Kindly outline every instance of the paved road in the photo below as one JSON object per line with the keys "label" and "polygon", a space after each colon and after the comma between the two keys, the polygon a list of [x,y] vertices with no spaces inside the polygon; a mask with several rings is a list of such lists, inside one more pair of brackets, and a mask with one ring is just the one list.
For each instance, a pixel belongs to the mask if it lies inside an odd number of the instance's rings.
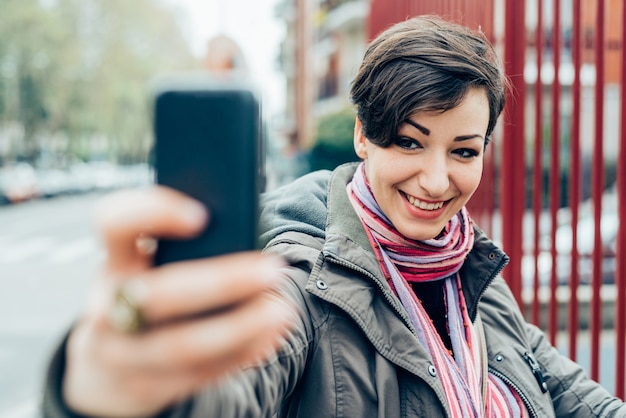
{"label": "paved road", "polygon": [[[35,418],[46,364],[54,346],[80,310],[87,289],[103,257],[103,252],[95,235],[91,221],[92,210],[100,195],[86,195],[33,202],[9,207],[0,207],[0,418]],[[601,382],[612,392],[614,385],[614,335],[608,331],[603,337]],[[579,359],[584,366],[588,365],[589,343],[587,334],[582,334],[579,343]],[[561,336],[559,346],[566,350],[566,340]]]}
{"label": "paved road", "polygon": [[18,205],[0,207],[0,418],[30,418],[35,417],[45,365],[53,347],[79,311],[92,277],[103,257],[103,253],[96,238],[91,221],[92,209],[99,195],[86,195],[31,202]]}

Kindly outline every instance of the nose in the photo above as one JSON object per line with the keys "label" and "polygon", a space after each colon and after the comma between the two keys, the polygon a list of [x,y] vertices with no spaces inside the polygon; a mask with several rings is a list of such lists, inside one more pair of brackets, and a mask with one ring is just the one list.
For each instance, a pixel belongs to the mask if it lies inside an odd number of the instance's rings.
{"label": "nose", "polygon": [[449,172],[445,156],[436,156],[431,154],[422,160],[420,170],[418,176],[418,181],[420,186],[430,197],[437,198],[443,196],[448,189],[450,184],[449,179]]}

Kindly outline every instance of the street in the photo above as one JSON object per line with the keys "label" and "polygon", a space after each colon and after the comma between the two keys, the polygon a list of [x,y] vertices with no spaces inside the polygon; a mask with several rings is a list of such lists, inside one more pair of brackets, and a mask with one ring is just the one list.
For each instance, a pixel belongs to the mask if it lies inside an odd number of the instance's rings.
{"label": "street", "polygon": [[[37,418],[44,372],[52,350],[80,311],[86,292],[104,255],[95,233],[92,217],[94,207],[101,194],[86,195],[34,201],[12,206],[0,206],[0,418]],[[611,331],[602,334],[601,365],[601,381],[610,392],[614,387],[615,338]],[[579,339],[579,359],[585,368],[589,363],[589,334],[584,332]],[[559,335],[559,348],[566,353],[566,335]]]}
{"label": "street", "polygon": [[91,219],[93,207],[100,195],[92,194],[45,200],[33,201],[11,206],[0,206],[0,418],[36,418],[45,368],[52,349],[80,310],[86,292],[103,254],[96,237]]}

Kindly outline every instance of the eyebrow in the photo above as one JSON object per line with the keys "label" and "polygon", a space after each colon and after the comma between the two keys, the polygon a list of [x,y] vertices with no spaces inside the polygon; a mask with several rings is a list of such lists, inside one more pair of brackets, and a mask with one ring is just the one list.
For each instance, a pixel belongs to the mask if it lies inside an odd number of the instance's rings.
{"label": "eyebrow", "polygon": [[[406,122],[414,127],[418,130],[423,134],[427,136],[429,136],[431,132],[429,129],[407,118]],[[454,142],[459,142],[468,140],[476,138],[484,139],[485,138],[481,135],[477,134],[470,134],[466,135],[461,135],[454,138]]]}

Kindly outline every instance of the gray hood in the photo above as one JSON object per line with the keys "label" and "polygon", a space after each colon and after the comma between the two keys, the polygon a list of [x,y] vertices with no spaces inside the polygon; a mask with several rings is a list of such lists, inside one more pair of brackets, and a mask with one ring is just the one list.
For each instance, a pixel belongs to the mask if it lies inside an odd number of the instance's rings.
{"label": "gray hood", "polygon": [[307,174],[286,185],[262,194],[260,200],[260,216],[259,227],[260,235],[259,240],[262,249],[271,239],[284,232],[290,231],[301,232],[316,237],[325,239],[327,191],[328,182],[332,171],[322,170]]}

